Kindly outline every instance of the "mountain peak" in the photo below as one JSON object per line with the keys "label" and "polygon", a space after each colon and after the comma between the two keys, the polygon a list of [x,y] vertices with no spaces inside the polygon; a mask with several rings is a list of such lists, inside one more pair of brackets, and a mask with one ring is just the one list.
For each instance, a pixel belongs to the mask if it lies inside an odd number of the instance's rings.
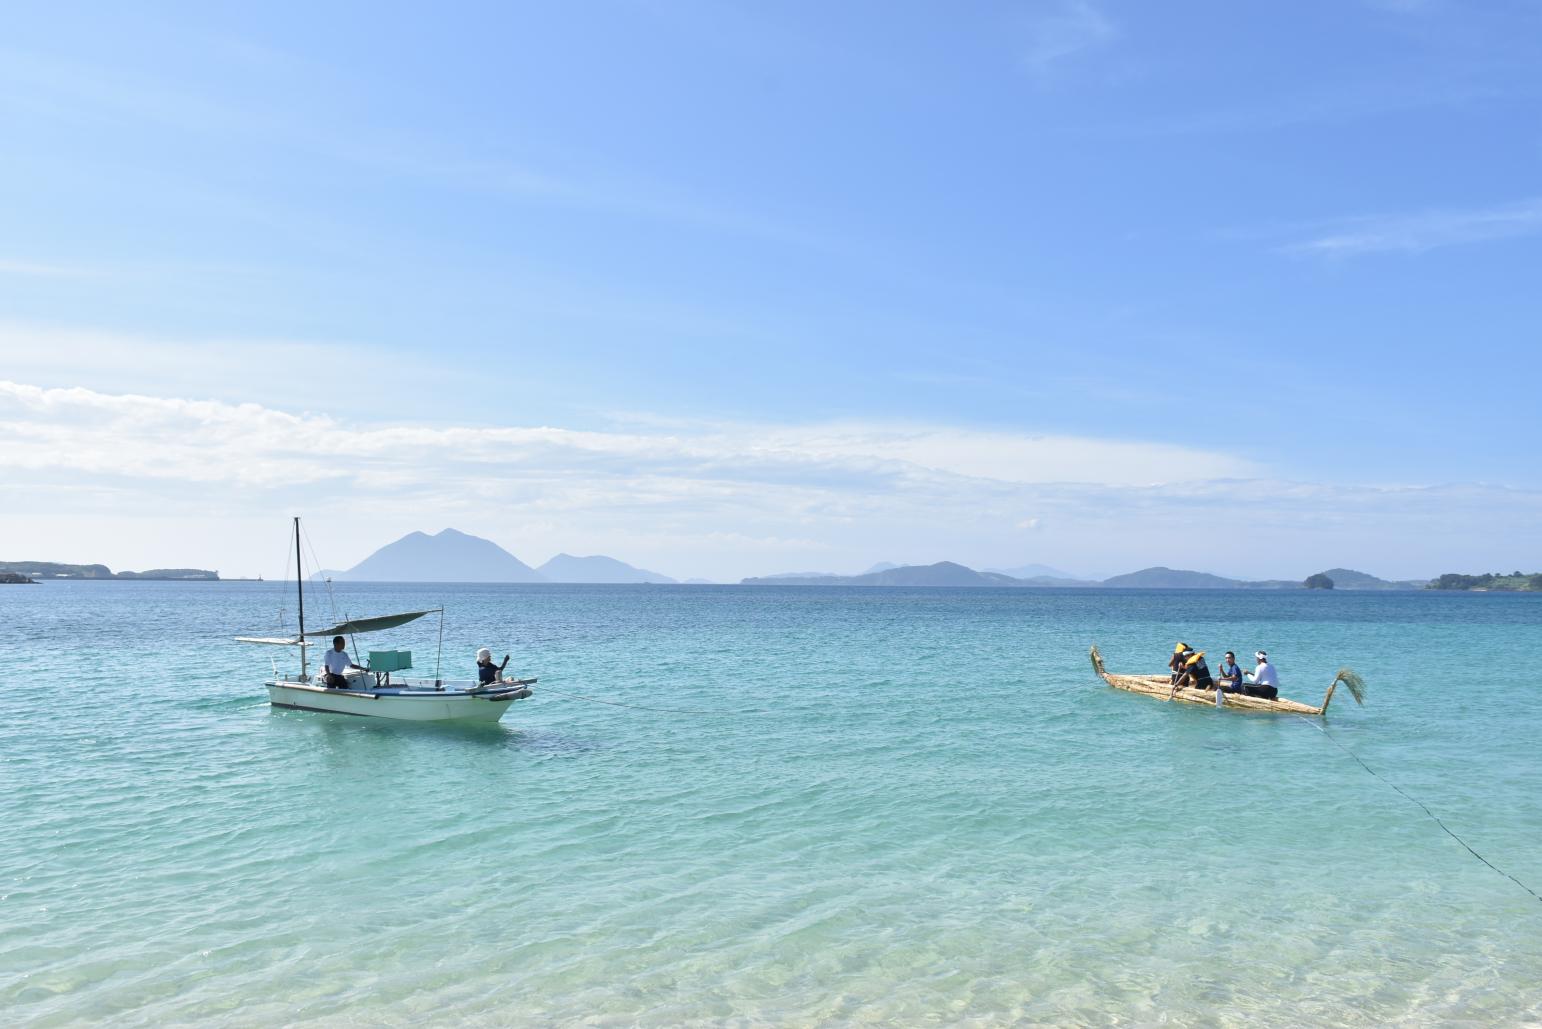
{"label": "mountain peak", "polygon": [[352,568],[333,577],[339,581],[463,582],[544,582],[538,573],[492,541],[447,528],[432,536],[416,530],[379,549]]}

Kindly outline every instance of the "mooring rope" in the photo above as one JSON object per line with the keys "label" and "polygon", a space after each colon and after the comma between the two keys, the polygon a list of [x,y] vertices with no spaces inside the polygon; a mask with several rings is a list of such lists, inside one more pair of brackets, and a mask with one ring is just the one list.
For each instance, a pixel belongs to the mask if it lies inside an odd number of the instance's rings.
{"label": "mooring rope", "polygon": [[1397,785],[1374,770],[1356,754],[1327,731],[1326,727],[1303,716],[1296,716],[1319,730],[1333,743],[1352,758],[1368,773],[1417,806],[1448,835],[1464,847],[1470,854],[1492,870],[1510,880],[1541,903],[1542,896],[1516,877],[1493,864],[1451,829],[1421,801],[1406,792]]}
{"label": "mooring rope", "polygon": [[765,709],[751,709],[731,711],[694,709],[664,708],[606,700],[589,696],[554,689],[548,686],[539,686],[537,692],[544,692],[592,703],[624,708],[665,713],[726,717],[733,717],[745,714],[766,714]]}

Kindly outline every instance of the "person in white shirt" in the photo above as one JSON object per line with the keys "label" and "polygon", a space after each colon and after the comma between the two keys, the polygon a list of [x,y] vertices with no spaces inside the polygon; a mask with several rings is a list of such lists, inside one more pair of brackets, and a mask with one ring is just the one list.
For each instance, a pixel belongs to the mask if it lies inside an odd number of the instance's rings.
{"label": "person in white shirt", "polygon": [[348,669],[363,667],[354,663],[345,649],[345,638],[337,635],[333,640],[333,648],[325,653],[323,660],[325,671],[325,683],[328,687],[344,689],[348,688],[344,674]]}
{"label": "person in white shirt", "polygon": [[1278,695],[1278,678],[1275,668],[1269,662],[1266,652],[1260,650],[1254,654],[1258,663],[1255,671],[1248,676],[1249,684],[1245,691],[1249,695],[1274,700]]}

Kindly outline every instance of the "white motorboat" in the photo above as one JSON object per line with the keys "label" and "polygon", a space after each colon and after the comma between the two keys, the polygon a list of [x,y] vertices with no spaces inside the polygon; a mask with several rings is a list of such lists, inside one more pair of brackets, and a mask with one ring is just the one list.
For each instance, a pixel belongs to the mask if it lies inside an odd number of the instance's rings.
{"label": "white motorboat", "polygon": [[[396,674],[412,669],[411,651],[370,651],[362,668],[350,668],[344,675],[345,687],[328,686],[325,674],[310,674],[307,653],[315,639],[328,641],[340,635],[352,641],[359,635],[394,628],[436,612],[441,618],[440,639],[442,635],[443,607],[364,618],[351,618],[324,628],[306,629],[304,619],[303,574],[297,574],[298,607],[298,632],[291,636],[236,636],[238,642],[297,648],[299,652],[299,672],[291,675],[280,674],[275,661],[273,678],[265,682],[272,706],[297,710],[414,721],[451,721],[498,722],[514,702],[529,698],[537,679],[502,679],[485,686],[474,680],[445,680],[438,677],[401,677]],[[300,567],[299,518],[295,518],[296,566]]]}

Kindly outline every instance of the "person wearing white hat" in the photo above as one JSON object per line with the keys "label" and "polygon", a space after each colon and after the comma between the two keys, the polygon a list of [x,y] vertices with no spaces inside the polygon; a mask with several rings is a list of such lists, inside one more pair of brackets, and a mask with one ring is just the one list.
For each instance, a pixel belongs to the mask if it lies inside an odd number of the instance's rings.
{"label": "person wearing white hat", "polygon": [[1249,682],[1245,689],[1247,695],[1273,700],[1278,697],[1278,680],[1277,673],[1273,665],[1269,663],[1267,653],[1261,650],[1254,653],[1258,663],[1255,671],[1248,676]]}
{"label": "person wearing white hat", "polygon": [[490,649],[482,648],[477,651],[477,668],[479,685],[484,686],[491,685],[499,680],[509,660],[509,656],[505,656],[502,665],[492,665]]}

